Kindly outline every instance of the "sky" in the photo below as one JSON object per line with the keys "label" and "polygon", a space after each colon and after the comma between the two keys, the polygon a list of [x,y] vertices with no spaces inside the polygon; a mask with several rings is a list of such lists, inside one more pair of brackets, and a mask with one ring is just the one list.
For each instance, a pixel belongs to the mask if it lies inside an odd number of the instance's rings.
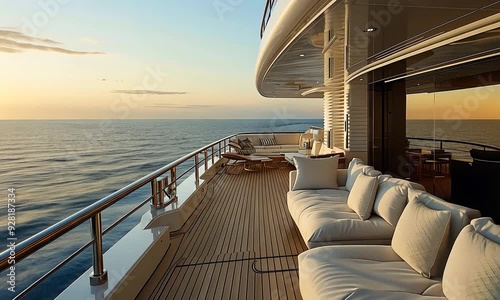
{"label": "sky", "polygon": [[128,1],[59,0],[22,1],[0,0],[0,119],[147,119],[234,118],[273,118],[285,116],[292,118],[322,118],[322,99],[267,99],[259,95],[255,87],[254,75],[260,41],[260,24],[265,2],[244,0],[186,0]]}
{"label": "sky", "polygon": [[[323,118],[323,99],[270,99],[261,97],[256,90],[254,76],[260,40],[260,26],[265,0],[157,0],[139,1],[53,0],[23,1],[0,0],[0,119],[161,119],[254,118]],[[408,95],[407,115],[408,119],[428,119],[431,114],[443,119],[469,118],[474,119],[500,119],[500,85],[493,89],[486,88],[444,93]]]}

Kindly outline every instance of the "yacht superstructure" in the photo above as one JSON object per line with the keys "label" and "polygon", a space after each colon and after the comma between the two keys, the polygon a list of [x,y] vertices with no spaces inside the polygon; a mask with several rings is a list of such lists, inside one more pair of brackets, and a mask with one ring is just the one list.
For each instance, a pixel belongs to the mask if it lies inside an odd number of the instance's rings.
{"label": "yacht superstructure", "polygon": [[[36,263],[36,255],[54,240],[86,222],[90,223],[91,232],[86,245],[62,260],[60,264],[23,292],[18,297],[39,293],[38,285],[90,246],[93,250],[92,267],[58,295],[57,299],[282,299],[300,299],[297,255],[308,249],[296,225],[286,210],[286,195],[292,166],[275,158],[267,166],[264,161],[257,172],[245,172],[235,175],[226,173],[228,159],[222,155],[231,151],[230,141],[243,133],[236,133],[201,148],[119,190],[25,241],[17,244],[17,260],[30,259]],[[304,106],[318,98],[324,98],[324,126],[320,140],[331,153],[343,153],[347,162],[354,157],[361,158],[380,170],[402,178],[414,178],[416,171],[408,153],[406,126],[408,97],[413,95],[494,86],[500,84],[500,1],[455,1],[365,0],[356,1],[308,0],[267,0],[260,34],[262,39],[256,70],[256,86],[261,95],[270,98],[303,98]],[[107,208],[143,187],[151,187],[150,197],[138,201],[136,206],[107,228],[102,228],[101,215]],[[106,233],[139,209],[149,204],[150,209],[133,229],[104,253],[103,242]],[[433,187],[449,184],[450,176],[432,176],[423,183]],[[3,252],[0,261],[2,269],[8,268],[9,252]],[[427,142],[438,144],[460,142],[436,137]],[[420,170],[437,175],[439,166],[434,162],[427,171],[423,165]],[[297,147],[302,145],[304,134],[317,135],[317,128],[300,134]],[[468,143],[472,147],[499,149],[493,146]],[[184,164],[190,164],[181,174],[178,169]],[[485,206],[487,214],[497,208]],[[258,136],[266,133],[246,133]],[[286,133],[268,133],[278,136]]]}

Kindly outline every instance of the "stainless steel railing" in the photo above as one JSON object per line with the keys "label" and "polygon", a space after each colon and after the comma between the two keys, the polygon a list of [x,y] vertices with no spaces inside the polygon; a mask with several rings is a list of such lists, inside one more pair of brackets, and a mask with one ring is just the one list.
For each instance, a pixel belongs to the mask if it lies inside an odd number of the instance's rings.
{"label": "stainless steel railing", "polygon": [[261,25],[260,36],[262,38],[268,23],[271,16],[272,10],[277,0],[267,0],[266,3],[265,7],[262,21]]}
{"label": "stainless steel railing", "polygon": [[[107,273],[104,267],[102,238],[104,234],[108,232],[150,200],[153,207],[160,208],[169,204],[164,202],[163,191],[168,190],[171,195],[175,195],[176,181],[194,168],[195,172],[196,182],[199,183],[200,176],[198,168],[200,164],[199,155],[203,153],[206,171],[210,156],[215,163],[215,155],[224,152],[227,147],[227,141],[235,135],[231,135],[210,144],[190,153],[126,186],[79,211],[16,245],[16,263],[26,258],[83,223],[90,220],[91,228],[91,241],[72,254],[26,289],[17,295],[17,299],[23,296],[56,271],[91,245],[93,246],[93,273],[90,278],[90,285],[101,285],[107,281]],[[152,195],[111,225],[103,233],[101,221],[101,212],[148,183],[159,188],[152,189]],[[179,165],[194,157],[195,165],[178,177],[176,170]],[[10,267],[9,262],[9,251],[3,251],[0,255],[0,270],[4,270]],[[157,178],[170,171],[171,182],[167,185],[164,178],[159,184]],[[168,199],[170,203],[176,199]],[[209,149],[211,153],[208,155]]]}
{"label": "stainless steel railing", "polygon": [[[203,162],[205,172],[208,168],[209,159],[214,165],[216,157],[220,158],[222,153],[226,152],[229,140],[237,135],[250,134],[261,134],[298,133],[296,132],[259,132],[257,133],[240,133],[227,136],[190,153],[159,169],[145,176],[109,195],[66,218],[16,245],[16,262],[23,260],[85,222],[90,221],[91,240],[66,258],[17,295],[15,299],[23,297],[51,275],[92,245],[93,249],[93,272],[90,277],[90,285],[101,285],[107,281],[107,274],[103,259],[103,236],[139,209],[150,200],[151,206],[157,209],[167,206],[176,200],[176,189],[177,181],[194,169],[196,183],[197,187],[200,180],[199,166]],[[101,220],[101,212],[147,184],[151,184],[151,195],[125,214],[103,231]],[[0,271],[9,268],[9,249],[0,253]],[[177,167],[194,158],[194,165],[181,174],[177,175]],[[199,155],[203,155],[203,159],[200,163]],[[169,198],[165,203],[165,192]],[[169,173],[166,177],[159,178]]]}

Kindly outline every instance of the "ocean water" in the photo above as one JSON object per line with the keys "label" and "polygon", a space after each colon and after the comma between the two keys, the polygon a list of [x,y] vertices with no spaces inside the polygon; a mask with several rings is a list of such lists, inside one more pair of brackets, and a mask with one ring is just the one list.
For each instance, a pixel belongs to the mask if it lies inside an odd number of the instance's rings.
{"label": "ocean water", "polygon": [[[500,120],[411,120],[407,120],[407,137],[413,137],[426,138],[440,140],[449,140],[469,142],[493,146],[500,148]],[[482,149],[479,147],[465,144],[455,143],[443,143],[443,148],[453,153],[453,157],[459,159],[470,159],[469,151],[472,148]],[[426,142],[410,140],[412,146],[426,148],[440,148],[440,142]]]}
{"label": "ocean water", "polygon": [[[7,224],[7,188],[16,188],[16,236],[19,242],[46,228],[120,188],[186,154],[216,140],[237,132],[304,131],[311,125],[322,127],[322,120],[127,120],[108,123],[100,121],[0,121],[0,239],[5,245],[8,237]],[[486,121],[450,121],[412,120],[407,123],[408,137],[417,137],[461,140],[500,146],[500,120]],[[31,283],[33,279],[43,274],[90,239],[89,225],[85,223],[35,255],[16,264],[16,290],[20,291]],[[66,285],[70,283],[91,266],[91,253],[89,249],[50,278],[26,299],[51,299],[58,295]],[[149,188],[147,187],[128,196],[103,214],[104,228],[149,195]],[[137,223],[144,210],[140,210],[105,236],[104,241],[106,250]],[[7,272],[0,274],[0,299],[11,299],[14,295],[6,290]],[[448,148],[453,148],[457,156],[466,156],[470,147],[457,144],[444,144]],[[425,142],[422,146],[433,147],[432,143]]]}
{"label": "ocean water", "polygon": [[[0,240],[7,245],[7,188],[16,188],[16,222],[15,235],[18,243],[124,186],[180,157],[216,140],[238,132],[305,131],[311,125],[322,127],[322,120],[118,120],[108,123],[101,121],[0,121]],[[90,239],[88,222],[45,248],[37,254],[16,264],[16,291],[20,291],[27,286],[37,277],[43,274]],[[91,248],[56,273],[26,299],[51,299],[58,295],[64,287],[73,281],[91,266]],[[149,195],[149,187],[145,187],[127,197],[103,213],[104,228]],[[105,236],[104,241],[106,250],[137,223],[146,208],[139,211]],[[13,294],[7,291],[7,272],[2,272],[0,279],[0,299],[11,299]],[[182,167],[177,171],[182,172]]]}

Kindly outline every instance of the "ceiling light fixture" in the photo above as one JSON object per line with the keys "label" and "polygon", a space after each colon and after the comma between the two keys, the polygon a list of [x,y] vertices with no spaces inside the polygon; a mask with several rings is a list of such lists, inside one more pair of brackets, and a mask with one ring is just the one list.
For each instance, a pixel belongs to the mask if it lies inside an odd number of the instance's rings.
{"label": "ceiling light fixture", "polygon": [[377,30],[377,28],[373,27],[369,27],[371,28],[368,28],[362,31],[367,32],[373,32]]}

